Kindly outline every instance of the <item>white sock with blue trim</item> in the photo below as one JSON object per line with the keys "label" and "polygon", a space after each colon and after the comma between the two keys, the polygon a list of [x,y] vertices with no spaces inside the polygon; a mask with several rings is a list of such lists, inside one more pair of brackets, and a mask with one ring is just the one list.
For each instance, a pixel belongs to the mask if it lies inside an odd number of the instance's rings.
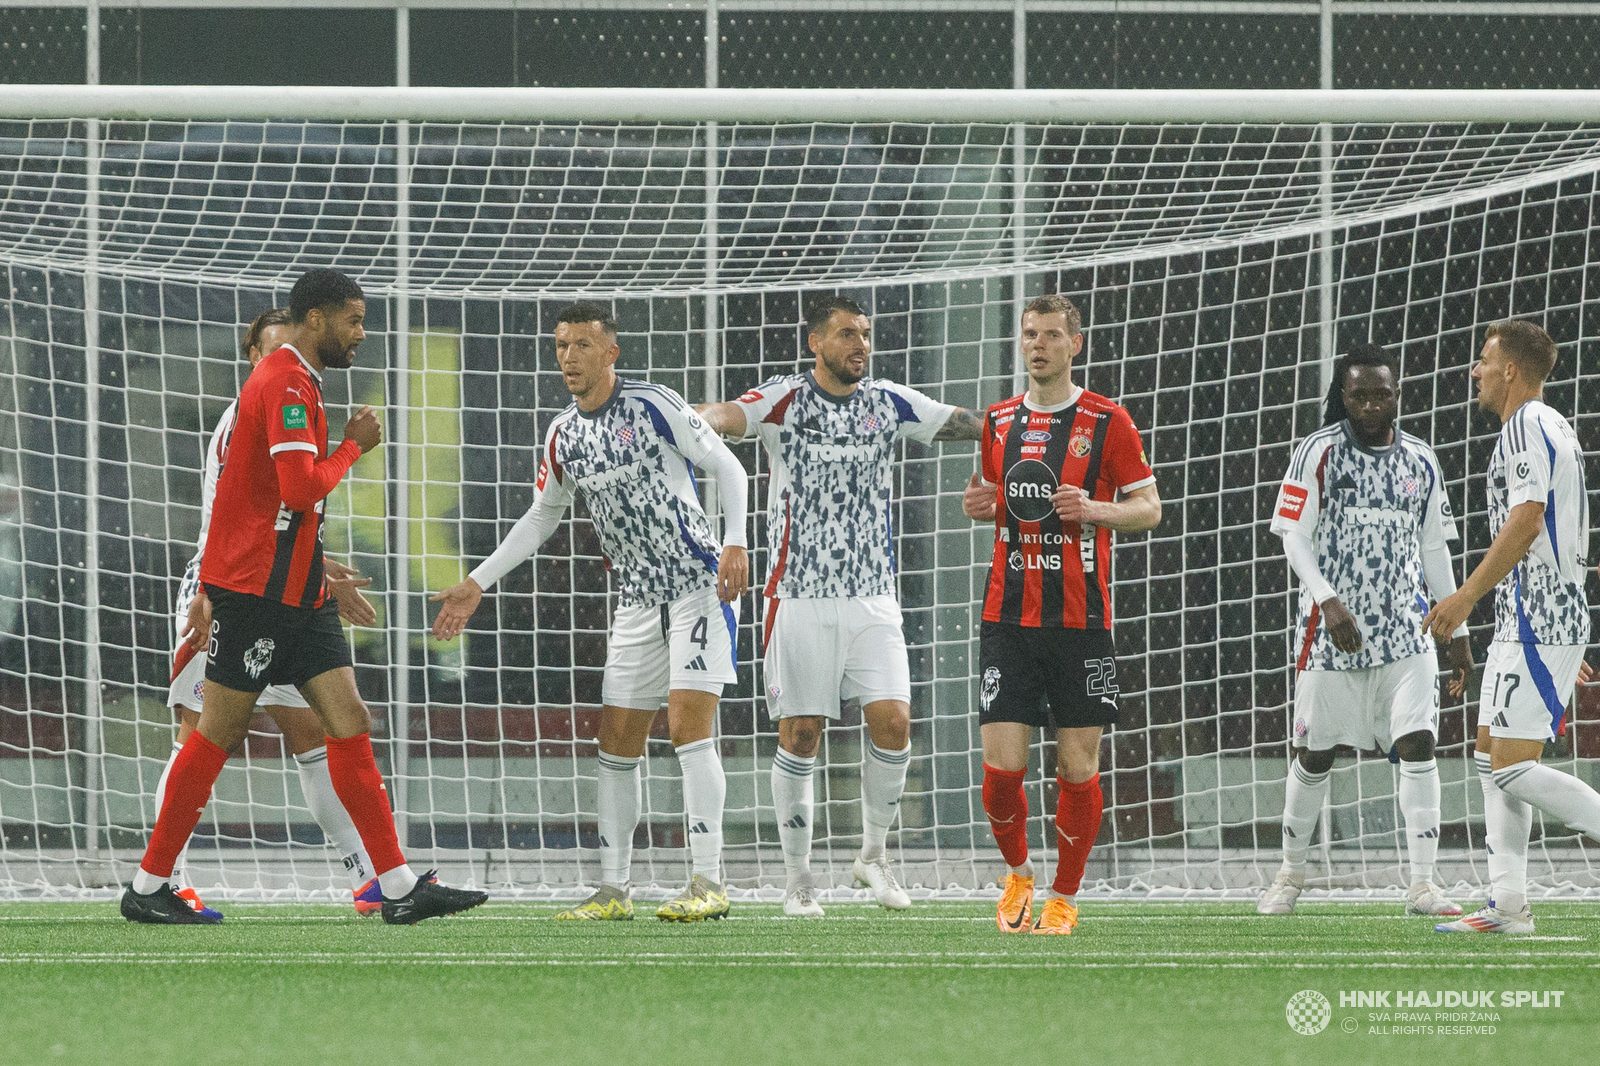
{"label": "white sock with blue trim", "polygon": [[1303,877],[1307,855],[1315,829],[1319,821],[1332,770],[1314,774],[1306,770],[1299,759],[1295,758],[1291,765],[1287,780],[1282,835],[1284,871]]}
{"label": "white sock with blue trim", "polygon": [[326,745],[293,756],[299,771],[303,795],[309,809],[328,840],[340,854],[352,887],[358,891],[373,876],[372,865],[358,831],[334,789],[328,767]]}
{"label": "white sock with blue trim", "polygon": [[1484,797],[1485,819],[1485,841],[1491,900],[1501,910],[1520,911],[1526,904],[1526,874],[1528,843],[1531,830],[1532,807],[1521,799],[1501,789],[1492,770],[1489,753],[1477,752],[1474,759]]}
{"label": "white sock with blue trim", "polygon": [[1431,881],[1438,849],[1441,814],[1440,806],[1441,790],[1436,759],[1412,762],[1401,760],[1397,798],[1406,829],[1411,884]]}
{"label": "white sock with blue trim", "polygon": [[862,775],[861,795],[863,824],[861,858],[866,861],[876,860],[885,854],[887,834],[897,815],[906,780],[911,750],[910,744],[898,751],[882,749],[869,739]]}
{"label": "white sock with blue trim", "polygon": [[629,884],[634,835],[640,820],[641,794],[641,757],[626,757],[601,751],[597,771],[597,827],[599,835],[601,874],[601,885],[622,889]]}
{"label": "white sock with blue trim", "polygon": [[1518,798],[1596,841],[1600,841],[1600,793],[1574,776],[1543,765],[1534,759],[1507,766],[1493,772],[1494,782],[1502,791]]}
{"label": "white sock with blue trim", "polygon": [[775,814],[788,879],[792,882],[809,877],[814,815],[813,775],[816,759],[793,754],[779,747],[774,758],[771,777]]}
{"label": "white sock with blue trim", "polygon": [[720,865],[723,835],[723,818],[726,796],[726,779],[714,738],[707,738],[676,748],[683,779],[683,792],[689,844],[694,873],[720,884],[722,875]]}

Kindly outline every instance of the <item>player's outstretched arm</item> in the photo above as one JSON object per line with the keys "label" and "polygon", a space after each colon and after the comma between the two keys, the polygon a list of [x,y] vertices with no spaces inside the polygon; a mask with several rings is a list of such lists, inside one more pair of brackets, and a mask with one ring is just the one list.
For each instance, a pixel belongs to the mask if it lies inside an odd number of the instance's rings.
{"label": "player's outstretched arm", "polygon": [[447,641],[459,635],[480,603],[483,593],[516,566],[534,554],[556,529],[571,499],[571,492],[559,473],[550,471],[546,463],[542,463],[534,503],[518,521],[497,549],[464,580],[431,596],[430,601],[444,604],[431,627],[435,639]]}
{"label": "player's outstretched arm", "polygon": [[737,441],[743,438],[746,432],[747,422],[743,407],[736,403],[722,402],[697,405],[694,409],[718,435],[724,438]]}
{"label": "player's outstretched arm", "polygon": [[1465,623],[1474,605],[1512,571],[1526,555],[1541,531],[1545,506],[1542,502],[1530,501],[1518,504],[1511,509],[1506,522],[1499,532],[1482,560],[1459,590],[1434,605],[1424,620],[1424,627],[1441,644],[1450,639],[1453,632]]}
{"label": "player's outstretched arm", "polygon": [[945,441],[966,440],[977,441],[981,439],[984,417],[966,409],[957,407],[933,437],[934,441]]}
{"label": "player's outstretched arm", "polygon": [[452,640],[464,630],[466,623],[481,602],[483,591],[476,580],[469,576],[465,580],[430,597],[431,601],[443,604],[432,626],[432,634],[436,640],[447,641]]}

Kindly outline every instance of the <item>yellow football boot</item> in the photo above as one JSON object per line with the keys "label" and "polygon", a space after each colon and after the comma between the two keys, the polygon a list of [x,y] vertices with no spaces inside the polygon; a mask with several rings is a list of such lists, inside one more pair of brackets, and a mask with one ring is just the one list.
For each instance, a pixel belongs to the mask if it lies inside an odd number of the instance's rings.
{"label": "yellow football boot", "polygon": [[1078,910],[1074,905],[1059,897],[1047,900],[1038,920],[1030,932],[1034,934],[1057,935],[1071,935],[1078,923]]}
{"label": "yellow football boot", "polygon": [[1002,933],[1019,933],[1026,930],[1031,917],[1034,889],[1034,879],[1022,877],[1014,873],[1008,873],[1003,884],[1003,893],[997,908],[997,925]]}
{"label": "yellow football boot", "polygon": [[686,889],[678,896],[662,904],[657,912],[657,918],[666,921],[690,922],[720,919],[729,914],[729,904],[725,890],[722,886],[701,875],[694,875]]}
{"label": "yellow football boot", "polygon": [[634,919],[634,909],[627,888],[620,889],[603,885],[588,899],[554,915],[557,920],[596,920],[629,921]]}

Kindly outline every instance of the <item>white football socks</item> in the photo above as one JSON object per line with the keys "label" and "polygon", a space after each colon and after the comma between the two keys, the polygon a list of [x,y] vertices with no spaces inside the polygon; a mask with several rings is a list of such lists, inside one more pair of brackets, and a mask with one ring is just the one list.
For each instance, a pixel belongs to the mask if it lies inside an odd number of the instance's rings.
{"label": "white football socks", "polygon": [[[142,868],[136,871],[133,883],[133,890],[141,894],[148,894],[154,891],[164,883],[171,883],[176,887],[183,887],[187,884],[184,876],[188,847],[187,841],[176,859],[170,878],[161,878],[144,872]],[[155,792],[155,810],[158,817],[164,800],[167,782],[177,755],[182,749],[182,745],[174,739],[172,751],[160,776]]]}
{"label": "white football socks", "polygon": [[676,749],[682,774],[684,803],[693,873],[720,884],[721,880],[720,861],[723,837],[723,817],[726,795],[726,779],[714,737],[681,745]]}
{"label": "white football socks", "polygon": [[321,746],[293,757],[298,767],[304,797],[308,807],[327,839],[338,851],[342,858],[353,889],[359,889],[374,876],[370,861],[357,829],[335,792],[327,764],[327,748]]}
{"label": "white football socks", "polygon": [[1526,874],[1528,845],[1532,819],[1532,807],[1520,798],[1505,792],[1496,783],[1488,753],[1477,752],[1475,761],[1484,798],[1485,820],[1485,840],[1491,899],[1500,910],[1521,911],[1526,904]]}
{"label": "white football socks", "polygon": [[599,754],[597,810],[602,884],[614,888],[625,888],[629,883],[634,834],[640,821],[641,789],[640,757],[626,757],[603,752]]}
{"label": "white football socks", "polygon": [[386,899],[395,900],[400,899],[409,894],[416,886],[420,879],[405,862],[401,865],[377,875],[382,896]]}
{"label": "white football socks", "polygon": [[792,882],[809,877],[810,871],[809,861],[813,834],[813,775],[816,759],[793,754],[779,747],[775,756],[771,776],[775,812],[788,880]]}
{"label": "white football socks", "polygon": [[869,740],[862,773],[861,794],[863,824],[861,858],[869,862],[881,858],[885,853],[887,834],[898,812],[905,785],[911,750],[910,745],[898,751],[884,750]]}
{"label": "white football socks", "polygon": [[1595,840],[1600,841],[1600,793],[1572,775],[1541,764],[1535,760],[1527,760],[1493,771],[1494,782],[1501,791],[1522,800]]}
{"label": "white football socks", "polygon": [[1314,775],[1305,769],[1299,759],[1294,758],[1287,778],[1282,837],[1283,845],[1283,869],[1294,874],[1303,875],[1307,855],[1315,828],[1319,820],[1329,785],[1331,770]]}
{"label": "white football socks", "polygon": [[1441,815],[1440,806],[1441,789],[1436,759],[1415,762],[1401,761],[1397,793],[1400,810],[1405,823],[1412,884],[1431,881],[1438,848]]}

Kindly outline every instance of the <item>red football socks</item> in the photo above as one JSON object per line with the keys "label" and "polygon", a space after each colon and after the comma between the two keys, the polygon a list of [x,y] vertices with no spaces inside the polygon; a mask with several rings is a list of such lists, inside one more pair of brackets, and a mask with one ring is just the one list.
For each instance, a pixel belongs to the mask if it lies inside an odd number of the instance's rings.
{"label": "red football socks", "polygon": [[212,789],[228,757],[225,751],[197,731],[192,733],[174,758],[168,777],[162,805],[148,846],[139,866],[145,873],[161,878],[170,877],[177,859],[192,834],[211,795]]}
{"label": "red football socks", "polygon": [[1027,825],[1028,807],[1023,785],[1026,770],[1010,771],[999,770],[985,763],[982,793],[983,805],[997,844],[1006,863],[1013,868],[1022,866],[1028,859]]}
{"label": "red football socks", "polygon": [[1100,829],[1103,811],[1103,795],[1098,773],[1085,782],[1072,783],[1058,777],[1059,796],[1055,821],[1057,830],[1058,862],[1053,890],[1061,895],[1071,897],[1077,893],[1082,880],[1088,856]]}
{"label": "red football socks", "polygon": [[358,831],[372,863],[374,872],[379,875],[404,864],[386,791],[376,765],[369,732],[347,738],[327,738],[327,765],[334,790]]}

